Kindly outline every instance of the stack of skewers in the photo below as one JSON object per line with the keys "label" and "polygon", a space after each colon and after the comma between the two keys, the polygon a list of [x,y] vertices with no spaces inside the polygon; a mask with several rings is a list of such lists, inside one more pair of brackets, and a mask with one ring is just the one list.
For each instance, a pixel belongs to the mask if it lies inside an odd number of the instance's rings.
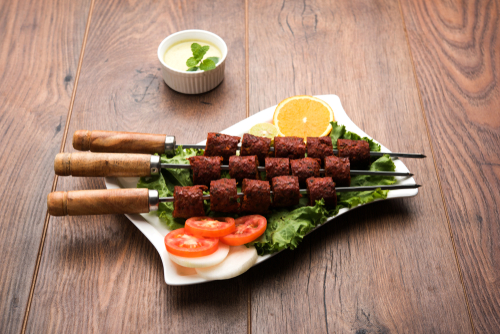
{"label": "stack of skewers", "polygon": [[[327,208],[334,208],[337,204],[337,192],[406,189],[419,187],[419,185],[403,185],[359,187],[350,187],[350,179],[352,175],[413,176],[409,173],[369,171],[370,157],[386,154],[396,157],[425,158],[420,154],[371,152],[368,142],[360,140],[337,139],[338,150],[334,150],[330,137],[308,137],[306,141],[297,137],[275,137],[273,147],[271,139],[244,134],[240,145],[240,137],[209,132],[206,145],[183,145],[184,148],[205,149],[204,156],[189,157],[189,164],[162,164],[158,155],[150,155],[156,153],[174,154],[176,146],[175,136],[103,131],[81,131],[76,132],[73,138],[74,149],[102,153],[61,153],[56,156],[54,167],[57,175],[90,176],[140,177],[158,175],[162,168],[192,168],[193,186],[175,186],[173,197],[160,198],[157,190],[141,189],[130,189],[54,192],[48,195],[49,214],[56,216],[100,214],[145,213],[158,209],[159,202],[174,202],[173,217],[186,218],[205,215],[203,200],[210,200],[211,211],[227,213],[266,213],[272,207],[291,207],[298,204],[302,195],[309,196],[309,205],[315,205],[315,201],[323,199]],[[231,179],[221,178],[222,170],[228,170]],[[237,183],[242,185],[242,193],[237,193]],[[261,179],[261,172],[265,172],[265,179]],[[210,195],[202,194],[210,188]]]}

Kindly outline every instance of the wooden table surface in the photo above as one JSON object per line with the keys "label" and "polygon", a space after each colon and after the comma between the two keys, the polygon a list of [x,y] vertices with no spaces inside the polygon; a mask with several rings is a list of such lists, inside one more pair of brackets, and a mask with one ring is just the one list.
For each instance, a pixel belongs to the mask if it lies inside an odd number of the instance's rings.
{"label": "wooden table surface", "polygon": [[[0,333],[120,333],[125,332],[220,333],[498,333],[500,321],[500,1],[416,0],[213,1],[97,0],[0,0],[0,168],[2,200],[0,204]],[[292,95],[337,94],[352,121],[393,151],[424,152],[428,159],[404,161],[423,186],[416,198],[397,199],[366,206],[337,219],[306,238],[297,250],[284,252],[235,279],[183,287],[165,285],[161,260],[153,246],[124,216],[49,217],[46,211],[46,196],[51,190],[104,189],[102,178],[55,178],[52,163],[57,152],[74,152],[70,141],[76,129],[100,129],[175,134],[179,142],[192,143],[203,140],[208,131],[219,131]],[[162,39],[173,32],[190,28],[206,29],[223,37],[229,48],[225,78],[218,88],[206,94],[190,96],[173,92],[162,80],[155,51]]]}

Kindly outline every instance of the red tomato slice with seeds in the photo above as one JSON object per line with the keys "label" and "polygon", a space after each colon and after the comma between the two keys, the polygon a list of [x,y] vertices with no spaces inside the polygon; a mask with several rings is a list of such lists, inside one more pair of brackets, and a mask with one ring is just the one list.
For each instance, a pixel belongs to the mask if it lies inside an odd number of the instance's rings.
{"label": "red tomato slice with seeds", "polygon": [[233,246],[237,246],[245,244],[253,241],[259,237],[265,232],[267,225],[267,219],[260,215],[250,215],[235,219],[235,225],[236,229],[233,233],[226,236],[220,238],[220,241],[228,245]]}
{"label": "red tomato slice with seeds", "polygon": [[188,219],[185,224],[185,229],[186,233],[198,236],[209,237],[221,237],[233,233],[235,230],[235,219],[228,217],[194,217]]}
{"label": "red tomato slice with seeds", "polygon": [[172,254],[184,257],[199,257],[209,255],[217,251],[219,239],[215,238],[206,238],[199,236],[194,236],[187,233],[184,228],[183,228],[172,231],[166,235],[164,240],[167,251]]}

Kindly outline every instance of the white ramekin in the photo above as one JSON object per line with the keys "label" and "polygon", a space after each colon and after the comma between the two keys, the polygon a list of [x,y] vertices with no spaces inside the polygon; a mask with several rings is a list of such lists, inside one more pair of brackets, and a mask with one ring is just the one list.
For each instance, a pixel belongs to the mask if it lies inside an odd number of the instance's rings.
{"label": "white ramekin", "polygon": [[[174,90],[186,94],[200,94],[211,90],[220,84],[224,78],[225,62],[228,50],[226,44],[222,38],[215,34],[204,30],[184,30],[170,35],[162,41],[158,48],[158,56],[161,66],[162,77],[167,85]],[[164,55],[170,46],[186,40],[197,40],[206,41],[212,43],[219,48],[222,54],[222,58],[216,65],[215,69],[208,71],[198,71],[194,72],[180,71],[167,66],[164,61]]]}

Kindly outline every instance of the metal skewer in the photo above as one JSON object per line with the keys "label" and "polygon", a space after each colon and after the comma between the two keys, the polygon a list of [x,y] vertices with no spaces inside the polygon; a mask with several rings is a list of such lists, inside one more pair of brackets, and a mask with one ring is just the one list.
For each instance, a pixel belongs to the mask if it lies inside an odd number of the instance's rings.
{"label": "metal skewer", "polygon": [[[189,164],[169,164],[161,163],[160,156],[155,155],[139,154],[100,153],[75,152],[77,153],[58,153],[54,161],[54,168],[56,175],[63,176],[75,176],[84,177],[88,176],[117,177],[140,177],[158,175],[161,168],[170,169],[190,169],[193,167]],[[407,172],[401,173],[395,172],[391,172],[360,170],[351,170],[350,175],[370,175],[411,177],[414,174]],[[221,170],[229,170],[229,165],[221,165]],[[261,166],[257,168],[259,172],[264,172],[266,168]],[[324,169],[320,169],[320,173],[324,173]]]}
{"label": "metal skewer", "polygon": [[[72,216],[89,215],[112,214],[123,214],[146,213],[158,210],[158,206],[160,202],[174,202],[174,197],[164,197],[160,198],[158,190],[152,190],[145,188],[131,188],[127,189],[112,189],[69,191],[59,191],[50,193],[47,198],[47,205],[49,214],[53,216]],[[336,192],[365,191],[372,191],[378,189],[385,190],[414,189],[421,186],[417,184],[411,185],[395,185],[379,186],[357,187],[337,187]],[[301,189],[300,193],[307,193],[306,189]],[[205,195],[203,199],[209,199],[210,195]],[[240,193],[237,195],[241,196],[244,194]]]}
{"label": "metal skewer", "polygon": [[[392,157],[412,158],[421,159],[426,158],[426,155],[418,153],[409,153],[389,152],[382,152],[370,151],[370,156],[375,157],[381,157],[386,154]],[[338,154],[338,150],[333,150],[335,154]]]}
{"label": "metal skewer", "polygon": [[[417,159],[425,158],[427,157],[423,154],[417,153],[408,153],[390,152],[386,152],[370,151],[370,156],[376,157],[380,157],[386,154],[392,157],[414,158],[419,158]],[[180,146],[185,149],[204,149],[207,147],[204,145],[176,145],[176,148]],[[333,153],[338,156],[338,150],[333,149]],[[274,147],[270,147],[270,151],[274,151]],[[238,148],[242,147],[238,144]]]}
{"label": "metal skewer", "polygon": [[[385,190],[393,190],[414,189],[422,186],[418,184],[413,184],[411,185],[390,185],[376,186],[354,187],[336,187],[336,192],[344,192],[365,191],[373,191],[378,189]],[[158,202],[174,202],[174,197],[160,197]],[[307,189],[300,189],[300,194],[307,194]],[[210,195],[203,195],[203,200],[210,200]],[[238,193],[237,196],[243,196],[243,193]],[[273,194],[273,191],[270,192]]]}
{"label": "metal skewer", "polygon": [[[393,172],[379,171],[357,170],[351,170],[350,173],[352,175],[368,175],[391,176],[397,176],[410,177],[414,175],[414,174],[407,172]],[[185,164],[165,164],[161,163],[161,168],[168,169],[192,169],[191,165]],[[221,165],[221,170],[229,170],[229,165]],[[260,172],[265,172],[265,167],[259,165],[258,170]],[[324,174],[324,169],[320,169],[320,173]]]}
{"label": "metal skewer", "polygon": [[[101,131],[78,130],[74,133],[73,140],[73,147],[80,151],[126,153],[134,153],[153,154],[155,153],[171,155],[175,154],[175,148],[181,146],[186,149],[205,149],[206,145],[176,145],[176,141],[175,136],[156,134],[133,133],[129,132]],[[387,154],[392,157],[419,158],[426,158],[424,154],[411,153],[383,152],[379,152],[371,151],[369,155],[377,157]],[[333,150],[334,154],[338,154],[338,150]],[[270,147],[270,151],[274,151],[274,147]],[[240,142],[237,147],[242,147]]]}

